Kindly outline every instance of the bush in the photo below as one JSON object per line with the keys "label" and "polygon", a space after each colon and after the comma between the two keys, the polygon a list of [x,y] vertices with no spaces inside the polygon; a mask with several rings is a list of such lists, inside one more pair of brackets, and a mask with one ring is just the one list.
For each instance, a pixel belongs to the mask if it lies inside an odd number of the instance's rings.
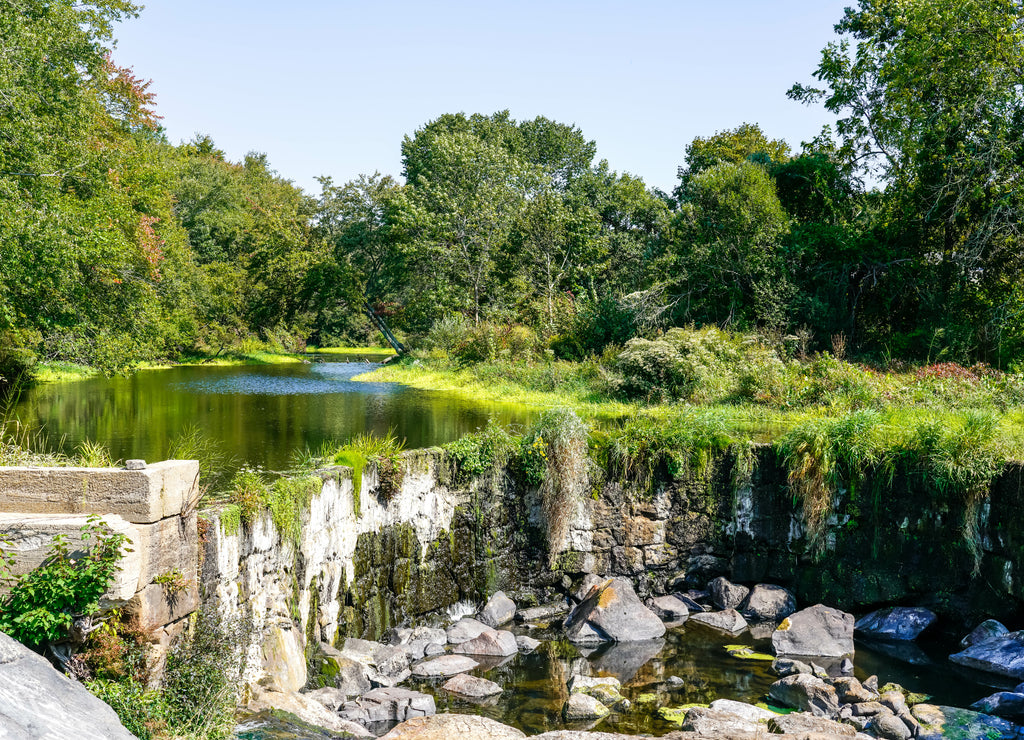
{"label": "bush", "polygon": [[470,328],[470,324],[466,318],[460,314],[446,316],[435,321],[423,340],[424,349],[433,350],[440,350],[449,355],[453,355],[456,349],[466,338]]}
{"label": "bush", "polygon": [[607,346],[623,344],[636,335],[636,313],[608,295],[595,302],[587,300],[581,301],[568,331],[552,339],[549,345],[559,359],[580,360],[591,355],[600,355]]}
{"label": "bush", "polygon": [[490,421],[484,429],[467,435],[443,446],[453,465],[455,483],[466,484],[473,480],[496,470],[508,461],[515,447],[515,440],[504,428]]}
{"label": "bush", "polygon": [[467,330],[464,337],[453,350],[453,356],[463,363],[478,363],[497,359],[518,360],[528,359],[539,355],[540,343],[536,334],[530,328],[513,324],[498,325],[487,322],[483,322]]}

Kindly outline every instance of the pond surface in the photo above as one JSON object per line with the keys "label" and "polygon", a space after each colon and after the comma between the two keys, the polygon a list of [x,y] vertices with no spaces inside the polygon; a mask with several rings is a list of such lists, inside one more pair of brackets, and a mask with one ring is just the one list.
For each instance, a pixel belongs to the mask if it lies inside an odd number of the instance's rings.
{"label": "pond surface", "polygon": [[100,378],[38,386],[25,393],[13,410],[21,423],[31,430],[42,429],[51,445],[60,445],[69,453],[85,439],[106,445],[114,459],[140,458],[153,461],[166,458],[174,440],[192,425],[222,445],[223,452],[235,459],[237,466],[245,462],[272,470],[285,470],[295,450],[318,447],[323,440],[344,440],[365,430],[384,435],[389,429],[411,449],[446,443],[487,424],[489,417],[503,424],[529,424],[535,413],[521,406],[470,401],[449,392],[424,391],[392,383],[355,382],[352,377],[375,369],[377,365],[358,358],[348,363],[331,354],[326,361],[300,364],[223,367],[185,366],[162,370],[145,370],[126,377]]}

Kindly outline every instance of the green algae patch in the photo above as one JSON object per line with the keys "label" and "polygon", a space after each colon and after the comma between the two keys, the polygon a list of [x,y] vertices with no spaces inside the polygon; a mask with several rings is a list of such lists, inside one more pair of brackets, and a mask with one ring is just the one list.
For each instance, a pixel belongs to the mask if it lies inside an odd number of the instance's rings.
{"label": "green algae patch", "polygon": [[763,702],[759,702],[754,705],[758,708],[772,712],[776,714],[783,715],[799,711],[797,709],[781,707]]}
{"label": "green algae patch", "polygon": [[725,645],[724,648],[730,656],[738,659],[745,660],[766,661],[771,662],[775,660],[775,656],[765,653],[754,651],[752,647],[747,645]]}
{"label": "green algae patch", "polygon": [[642,693],[637,696],[635,700],[637,704],[643,705],[650,704],[654,704],[658,702],[659,695],[655,693]]}
{"label": "green algae patch", "polygon": [[360,500],[363,471],[367,463],[367,458],[364,454],[357,450],[351,449],[344,449],[336,453],[334,459],[334,463],[338,465],[350,467],[352,471],[353,495],[353,509],[357,517],[360,513]]}
{"label": "green algae patch", "polygon": [[665,707],[659,708],[657,714],[663,719],[671,723],[681,726],[685,720],[687,712],[694,707],[706,708],[710,705],[703,703],[690,703],[672,707]]}

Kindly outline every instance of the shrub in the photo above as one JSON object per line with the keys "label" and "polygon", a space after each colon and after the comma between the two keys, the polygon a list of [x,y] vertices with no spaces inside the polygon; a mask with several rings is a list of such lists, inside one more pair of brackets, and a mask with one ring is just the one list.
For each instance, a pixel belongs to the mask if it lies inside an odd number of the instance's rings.
{"label": "shrub", "polygon": [[470,328],[470,324],[466,318],[459,313],[442,317],[434,322],[424,339],[424,348],[442,351],[449,355],[454,354],[455,349],[465,340]]}
{"label": "shrub", "polygon": [[529,359],[539,353],[540,343],[536,334],[530,329],[521,325],[511,324],[498,325],[486,321],[468,329],[464,337],[454,349],[452,355],[462,363],[473,363],[491,361],[499,358],[513,360]]}
{"label": "shrub", "polygon": [[515,447],[515,439],[502,427],[491,420],[484,429],[468,434],[457,440],[442,446],[453,464],[455,483],[466,484],[475,479],[492,472],[505,464],[510,458]]}
{"label": "shrub", "polygon": [[610,296],[606,296],[595,302],[584,299],[578,303],[576,313],[568,330],[550,341],[550,347],[559,359],[580,360],[591,355],[599,355],[608,345],[621,345],[636,335],[636,317],[635,312],[618,300]]}

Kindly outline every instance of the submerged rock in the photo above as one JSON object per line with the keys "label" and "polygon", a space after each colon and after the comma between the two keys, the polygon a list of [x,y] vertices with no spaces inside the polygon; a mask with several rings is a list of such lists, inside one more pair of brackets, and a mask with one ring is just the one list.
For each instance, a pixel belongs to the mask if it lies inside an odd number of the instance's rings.
{"label": "submerged rock", "polygon": [[452,677],[442,686],[443,689],[452,693],[471,698],[484,698],[502,693],[502,687],[489,680],[463,673]]}
{"label": "submerged rock", "polygon": [[596,698],[581,692],[571,694],[563,706],[562,711],[563,719],[568,722],[592,720],[603,718],[609,714],[610,710]]}
{"label": "submerged rock", "polygon": [[802,656],[842,657],[854,654],[854,620],[853,615],[819,604],[796,612],[784,620],[772,635],[772,645],[777,655]]}
{"label": "submerged rock", "polygon": [[745,601],[750,591],[747,587],[732,583],[724,577],[719,577],[712,580],[708,585],[712,604],[720,610],[736,609]]}
{"label": "submerged rock", "polygon": [[919,607],[890,607],[875,611],[863,617],[855,622],[855,630],[870,636],[891,640],[908,641],[915,640],[921,632],[934,623],[937,617],[930,610]]}
{"label": "submerged rock", "polygon": [[474,715],[450,714],[442,714],[433,716],[412,719],[402,723],[383,736],[381,740],[519,740],[526,737],[523,732],[488,718]]}
{"label": "submerged rock", "polygon": [[796,600],[794,595],[788,590],[780,586],[768,584],[758,584],[752,589],[747,597],[738,608],[747,620],[755,622],[773,622],[778,623],[796,611]]}
{"label": "submerged rock", "polygon": [[963,651],[951,655],[950,660],[964,666],[1017,679],[1024,679],[1024,630],[1000,635],[972,645]]}
{"label": "submerged rock", "polygon": [[965,709],[926,704],[917,704],[911,709],[913,717],[920,722],[921,728],[918,734],[918,740],[940,740],[940,738],[983,738],[987,740],[1011,740],[1017,737],[1017,729],[1014,724],[1004,719]]}
{"label": "submerged rock", "polygon": [[748,625],[741,615],[734,609],[728,609],[723,611],[713,612],[703,612],[692,615],[689,621],[698,623],[733,636],[738,635],[747,630]]}
{"label": "submerged rock", "polygon": [[512,621],[516,613],[516,606],[514,602],[505,595],[501,590],[492,595],[477,617],[479,621],[493,628],[498,627]]}
{"label": "submerged rock", "polygon": [[605,641],[626,642],[654,639],[664,635],[665,627],[659,618],[639,600],[630,581],[616,577],[593,586],[586,598],[577,605],[566,620],[567,636],[571,642],[594,643]]}

